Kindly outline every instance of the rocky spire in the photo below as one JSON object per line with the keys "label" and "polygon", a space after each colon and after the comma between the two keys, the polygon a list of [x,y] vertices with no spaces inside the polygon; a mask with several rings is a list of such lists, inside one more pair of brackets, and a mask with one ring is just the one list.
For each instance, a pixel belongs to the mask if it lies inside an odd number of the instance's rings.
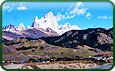
{"label": "rocky spire", "polygon": [[25,30],[25,28],[22,22],[20,23],[22,24],[19,24],[18,30]]}

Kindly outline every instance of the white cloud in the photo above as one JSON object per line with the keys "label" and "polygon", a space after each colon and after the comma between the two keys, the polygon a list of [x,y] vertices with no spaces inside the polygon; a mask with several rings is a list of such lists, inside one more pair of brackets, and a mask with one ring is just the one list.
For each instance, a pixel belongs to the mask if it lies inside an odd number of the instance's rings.
{"label": "white cloud", "polygon": [[9,6],[3,6],[3,10],[8,9],[11,7]]}
{"label": "white cloud", "polygon": [[[18,3],[5,3],[2,8],[3,8],[3,12],[6,11],[10,12],[14,9],[21,10],[26,10],[28,8],[25,6],[25,2],[20,2]],[[29,3],[28,1],[27,3]]]}
{"label": "white cloud", "polygon": [[9,7],[8,12],[10,12],[14,9],[12,8],[10,8]]}
{"label": "white cloud", "polygon": [[99,16],[96,18],[101,19],[112,19],[114,17],[108,16]]}
{"label": "white cloud", "polygon": [[88,18],[92,15],[91,14],[89,11],[86,15],[87,19]]}
{"label": "white cloud", "polygon": [[77,15],[71,15],[67,14],[63,15],[60,13],[58,13],[56,17],[58,22],[59,20],[64,19],[69,19],[75,17]]}
{"label": "white cloud", "polygon": [[24,6],[20,6],[22,7],[18,7],[17,10],[26,10],[28,8]]}
{"label": "white cloud", "polygon": [[[64,19],[68,19],[73,18],[78,15],[84,15],[89,8],[80,8],[84,6],[85,5],[81,2],[79,2],[75,4],[75,6],[72,4],[67,10],[65,13],[65,14],[58,13],[56,17],[57,17],[57,21]],[[88,15],[88,18],[91,14],[92,13],[88,13],[87,17]],[[75,7],[73,8],[72,9],[73,6]]]}
{"label": "white cloud", "polygon": [[74,14],[81,15],[85,14],[86,10],[88,10],[88,8],[81,8],[80,10],[80,7],[84,5],[82,2],[78,2],[78,4],[77,2],[75,7],[71,12],[70,10],[70,14]]}
{"label": "white cloud", "polygon": [[4,5],[3,7],[3,11],[8,10],[6,11],[11,12],[13,8],[8,5]]}
{"label": "white cloud", "polygon": [[66,17],[64,18],[67,19],[75,17],[76,15],[69,16],[69,15]]}
{"label": "white cloud", "polygon": [[57,21],[61,20],[63,17],[63,20],[65,16],[60,13],[58,13],[56,17]]}
{"label": "white cloud", "polygon": [[89,11],[86,15],[86,17],[92,16],[91,15],[91,13]]}

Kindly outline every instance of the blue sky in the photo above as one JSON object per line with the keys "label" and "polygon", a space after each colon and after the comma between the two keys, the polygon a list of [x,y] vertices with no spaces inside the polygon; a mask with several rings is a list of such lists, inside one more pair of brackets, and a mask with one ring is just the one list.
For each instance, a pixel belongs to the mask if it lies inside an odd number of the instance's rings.
{"label": "blue sky", "polygon": [[22,21],[24,25],[26,28],[29,24],[31,26],[36,15],[37,17],[38,15],[38,19],[41,19],[41,17],[44,17],[47,13],[51,11],[52,13],[53,11],[54,16],[56,16],[58,23],[59,25],[63,24],[62,25],[66,23],[70,23],[72,25],[76,25],[81,28],[79,29],[95,28],[100,27],[108,29],[112,27],[113,27],[113,5],[112,7],[111,3],[107,2],[8,2],[3,5],[3,10],[2,14],[3,19],[2,23],[3,21],[3,27],[9,24],[11,24],[18,27],[18,26]]}

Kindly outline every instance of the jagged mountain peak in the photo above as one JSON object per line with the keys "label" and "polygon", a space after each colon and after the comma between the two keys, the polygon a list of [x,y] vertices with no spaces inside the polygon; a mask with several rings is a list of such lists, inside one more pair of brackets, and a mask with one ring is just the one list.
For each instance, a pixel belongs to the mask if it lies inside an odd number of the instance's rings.
{"label": "jagged mountain peak", "polygon": [[28,24],[27,28],[30,29],[31,28]]}
{"label": "jagged mountain peak", "polygon": [[8,24],[9,25],[4,26],[8,28],[9,27],[16,27],[14,25]]}
{"label": "jagged mountain peak", "polygon": [[24,26],[22,22],[18,25],[20,26]]}
{"label": "jagged mountain peak", "polygon": [[41,28],[45,30],[47,30],[47,28],[49,28],[61,35],[62,34],[70,30],[76,29],[74,30],[80,30],[80,28],[76,25],[70,25],[70,23],[66,23],[63,25],[58,25],[57,19],[56,18],[52,12],[50,12],[52,11],[48,12],[45,16],[38,20],[38,17],[36,16],[32,25],[33,28]]}
{"label": "jagged mountain peak", "polygon": [[35,19],[38,19],[38,16],[35,16]]}
{"label": "jagged mountain peak", "polygon": [[34,20],[37,24],[39,20],[37,16],[35,16]]}
{"label": "jagged mountain peak", "polygon": [[38,28],[39,26],[38,27],[39,21],[37,16],[36,15],[32,24],[33,29],[34,28]]}
{"label": "jagged mountain peak", "polygon": [[47,16],[54,16],[52,12],[50,10],[50,12],[45,15]]}
{"label": "jagged mountain peak", "polygon": [[[51,11],[50,12],[46,14],[44,18],[47,19],[53,19],[53,20],[57,18],[54,16],[54,15]],[[57,21],[58,20],[56,20],[56,21]]]}
{"label": "jagged mountain peak", "polygon": [[7,25],[1,29],[4,31],[16,31],[18,29],[13,25],[9,24]]}
{"label": "jagged mountain peak", "polygon": [[25,28],[22,22],[19,24],[18,30],[25,30]]}
{"label": "jagged mountain peak", "polygon": [[[71,25],[70,23],[66,23],[63,25],[58,25],[58,23],[56,17],[55,15],[54,17],[54,15],[51,11],[49,12],[43,17],[39,19],[38,20],[38,16],[35,16],[31,27],[28,26],[27,29],[31,29],[34,28],[38,29],[41,28],[47,31],[48,29],[49,28],[53,30],[55,32],[56,32],[61,35],[66,32],[70,30],[74,30],[72,29],[76,30],[80,30],[80,28],[76,25]],[[23,24],[22,22],[17,29],[15,26],[15,29],[12,30],[20,30],[18,31],[22,30],[25,30],[25,28]],[[9,23],[9,25],[7,27],[11,25]],[[8,28],[7,30],[9,30]]]}
{"label": "jagged mountain peak", "polygon": [[53,14],[54,13],[50,12],[45,15],[45,16],[40,19],[39,19],[38,23],[39,21],[39,28],[42,28],[46,30],[47,27],[48,29],[48,27],[56,32],[57,32],[58,24],[56,18]]}
{"label": "jagged mountain peak", "polygon": [[62,35],[64,33],[71,30],[80,30],[80,28],[76,25],[72,25],[71,27],[70,23],[65,23],[64,25],[60,25],[58,28],[58,34]]}
{"label": "jagged mountain peak", "polygon": [[8,26],[13,26],[15,25],[7,24],[9,25],[5,25]]}
{"label": "jagged mountain peak", "polygon": [[70,23],[65,23],[64,26],[65,27],[70,29],[71,28]]}

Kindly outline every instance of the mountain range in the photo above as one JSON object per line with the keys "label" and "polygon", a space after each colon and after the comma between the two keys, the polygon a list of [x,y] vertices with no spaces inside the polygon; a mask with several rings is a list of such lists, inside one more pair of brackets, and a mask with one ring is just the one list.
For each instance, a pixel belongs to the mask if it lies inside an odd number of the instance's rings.
{"label": "mountain range", "polygon": [[90,29],[82,30],[71,30],[65,33],[60,36],[50,37],[42,37],[41,39],[45,41],[46,41],[46,43],[52,44],[52,45],[65,47],[70,48],[76,48],[77,46],[81,46],[86,45],[90,47],[97,48],[103,50],[110,50],[110,52],[113,48],[113,28],[107,29],[109,30],[102,28],[88,28]]}
{"label": "mountain range", "polygon": [[56,36],[61,35],[66,32],[70,30],[75,30],[73,29],[77,30],[81,30],[80,29],[78,26],[74,25],[71,26],[70,23],[66,23],[63,25],[58,25],[58,23],[56,17],[52,14],[54,13],[50,12],[49,13],[45,15],[45,16],[40,19],[39,20],[37,16],[35,17],[31,27],[28,26],[26,29],[22,22],[20,23],[18,27],[15,26],[10,24],[5,26],[5,27],[2,28],[2,32],[3,34],[2,38],[8,40],[13,40],[14,38],[25,37],[37,38],[51,36]]}
{"label": "mountain range", "polygon": [[[20,37],[40,38],[40,37],[47,37],[47,36],[58,36],[58,34],[54,31],[52,29],[48,28],[45,30],[41,28],[38,28],[38,29],[37,28],[30,28],[30,29],[26,28],[25,29],[23,27],[17,28],[15,26],[12,25],[9,25],[3,28],[3,31],[2,31],[2,38],[3,40],[13,40],[13,39],[16,39]],[[4,28],[7,28],[6,30],[8,30],[8,31],[4,31]],[[23,29],[22,28],[23,28]],[[23,30],[24,29],[24,30]]]}
{"label": "mountain range", "polygon": [[2,28],[2,56],[3,54],[2,59],[4,61],[11,61],[15,60],[15,61],[19,62],[23,60],[25,62],[30,62],[31,60],[36,61],[41,61],[49,59],[60,60],[72,59],[76,59],[76,60],[80,59],[87,58],[90,56],[94,57],[96,55],[104,53],[105,54],[113,54],[113,28],[108,29],[100,28],[89,28],[85,30],[80,30],[80,28],[78,26],[74,25],[70,25],[70,23],[66,23],[63,25],[58,25],[56,18],[53,14],[54,13],[50,12],[40,19],[36,16],[31,26],[32,27],[28,26],[26,29],[22,22],[19,27],[9,24]]}
{"label": "mountain range", "polygon": [[[52,36],[46,37],[36,38],[20,37],[11,41],[3,42],[2,45],[2,57],[4,61],[11,61],[13,60],[20,61],[22,60],[26,62],[30,62],[30,60],[34,60],[35,61],[40,60],[55,59],[59,60],[57,59],[65,60],[66,58],[69,59],[74,59],[88,58],[90,56],[94,57],[95,55],[102,54],[113,54],[113,28],[106,30],[108,29],[98,28],[89,28],[91,29],[81,30],[71,30],[61,35],[57,36]],[[34,32],[30,31],[28,31],[32,33],[29,33],[33,35]],[[35,29],[34,29],[35,32],[39,31]],[[50,30],[49,28],[48,31]],[[8,35],[11,36],[13,35]],[[38,35],[37,33],[36,35]],[[15,37],[14,35],[13,37]]]}

